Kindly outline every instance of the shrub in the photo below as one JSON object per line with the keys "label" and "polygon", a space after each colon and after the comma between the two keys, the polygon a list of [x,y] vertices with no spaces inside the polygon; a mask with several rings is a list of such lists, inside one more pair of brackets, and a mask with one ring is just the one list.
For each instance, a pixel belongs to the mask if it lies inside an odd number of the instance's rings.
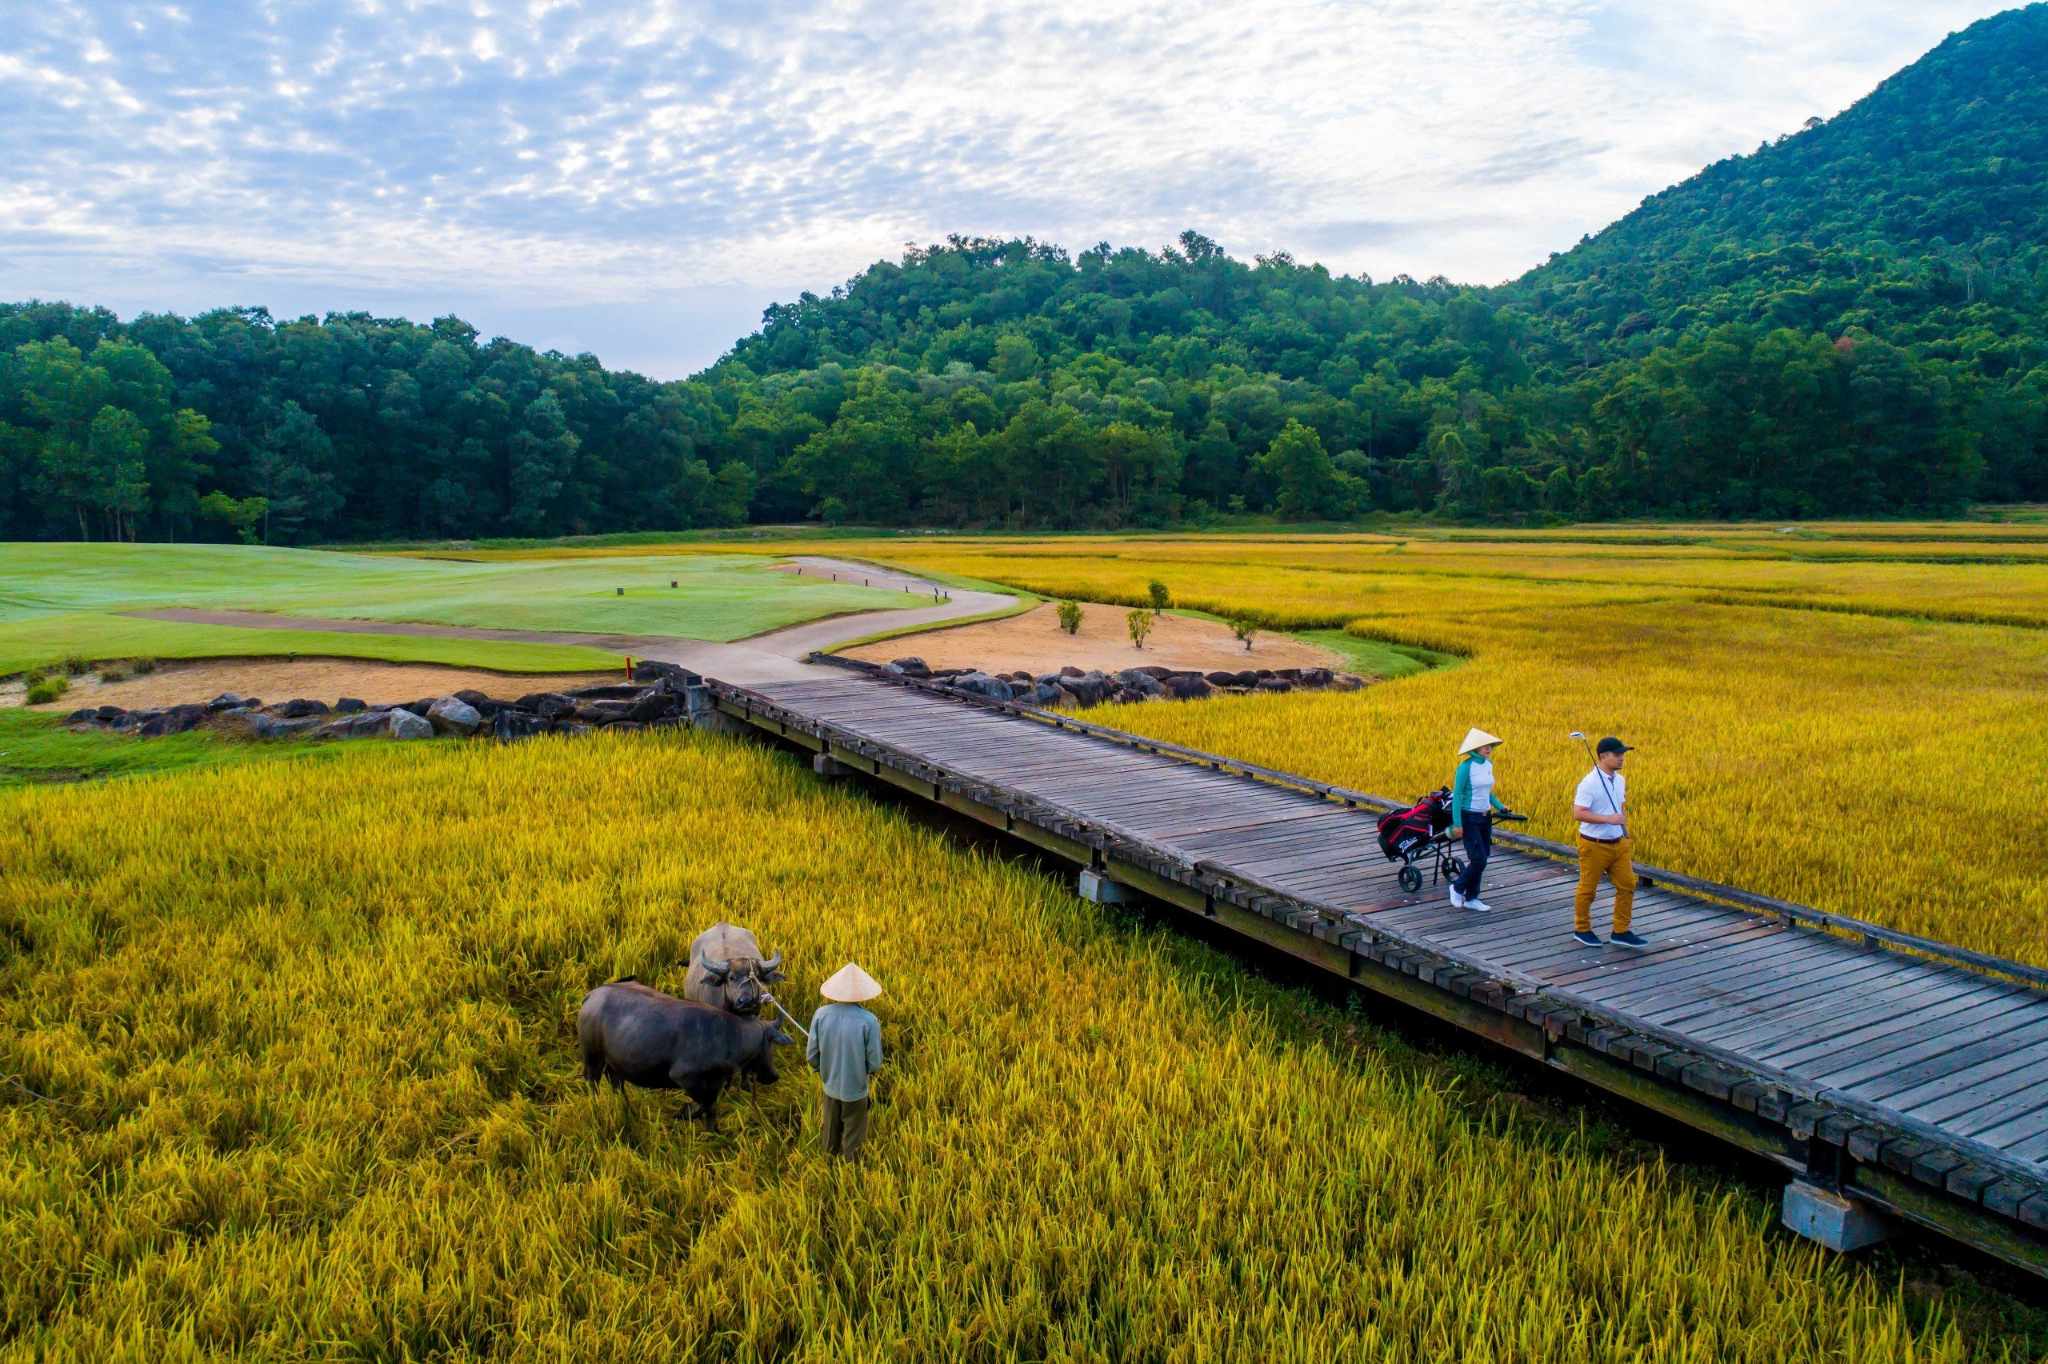
{"label": "shrub", "polygon": [[126,680],[128,673],[118,666],[108,666],[102,668],[98,674],[99,679],[103,684],[114,683]]}
{"label": "shrub", "polygon": [[139,676],[151,674],[156,670],[158,665],[156,659],[145,657],[133,660],[131,667],[132,673]]}
{"label": "shrub", "polygon": [[1243,643],[1247,651],[1251,651],[1253,639],[1257,631],[1257,625],[1249,618],[1239,617],[1230,621],[1230,627],[1234,636]]}
{"label": "shrub", "polygon": [[91,671],[92,666],[90,660],[78,655],[71,655],[64,659],[63,666],[65,673],[71,676],[82,676]]}
{"label": "shrub", "polygon": [[1059,602],[1057,609],[1057,617],[1060,628],[1071,636],[1077,634],[1083,619],[1083,612],[1078,603],[1068,600]]}
{"label": "shrub", "polygon": [[28,705],[37,705],[46,704],[58,700],[69,687],[63,678],[49,678],[36,683],[29,688],[26,699]]}
{"label": "shrub", "polygon": [[1147,608],[1136,608],[1127,614],[1127,628],[1131,639],[1135,647],[1142,650],[1146,638],[1153,628],[1155,613]]}
{"label": "shrub", "polygon": [[41,669],[33,669],[24,674],[24,682],[26,686],[32,688],[46,680],[46,675]]}
{"label": "shrub", "polygon": [[1152,609],[1156,612],[1168,609],[1171,605],[1171,596],[1168,587],[1161,581],[1153,580],[1148,583],[1147,589]]}

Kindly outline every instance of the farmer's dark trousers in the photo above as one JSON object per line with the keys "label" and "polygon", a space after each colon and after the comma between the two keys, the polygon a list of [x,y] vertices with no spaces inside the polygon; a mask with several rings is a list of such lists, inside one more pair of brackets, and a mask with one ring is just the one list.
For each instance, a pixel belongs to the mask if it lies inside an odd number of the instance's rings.
{"label": "farmer's dark trousers", "polygon": [[1462,838],[1466,859],[1466,868],[1454,885],[1461,895],[1470,898],[1479,894],[1484,871],[1490,857],[1492,821],[1492,814],[1468,812],[1463,815]]}
{"label": "farmer's dark trousers", "polygon": [[870,1098],[848,1101],[821,1096],[820,1119],[823,1145],[826,1153],[850,1159],[857,1158],[867,1132]]}

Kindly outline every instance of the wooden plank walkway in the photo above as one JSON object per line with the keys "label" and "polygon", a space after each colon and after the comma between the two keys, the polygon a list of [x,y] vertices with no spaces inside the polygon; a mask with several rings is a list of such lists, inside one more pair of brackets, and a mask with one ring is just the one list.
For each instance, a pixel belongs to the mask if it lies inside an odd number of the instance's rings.
{"label": "wooden plank walkway", "polygon": [[[1452,909],[1439,885],[1406,895],[1376,845],[1372,797],[1336,803],[1332,788],[1299,789],[1247,777],[1226,759],[1160,752],[1046,723],[1041,715],[848,672],[748,690],[710,683],[722,711],[1066,852],[1117,881],[1209,914],[1253,912],[1259,937],[1390,994],[1387,971],[1435,987],[1448,1018],[1836,1184],[2039,1271],[2048,1272],[2048,994],[2013,966],[2011,979],[1983,969],[1981,956],[1955,961],[1826,932],[1651,883],[1637,893],[1634,927],[1654,944],[1648,951],[1582,947],[1569,937],[1576,868],[1551,857],[1499,846],[1485,880],[1491,915]],[[1612,889],[1603,886],[1594,921],[1604,931]]]}

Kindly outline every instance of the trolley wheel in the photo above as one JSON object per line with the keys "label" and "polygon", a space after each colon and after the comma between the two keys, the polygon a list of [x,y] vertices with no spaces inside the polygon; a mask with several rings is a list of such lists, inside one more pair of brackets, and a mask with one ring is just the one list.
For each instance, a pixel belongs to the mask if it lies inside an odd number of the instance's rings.
{"label": "trolley wheel", "polygon": [[1465,868],[1464,862],[1460,858],[1453,857],[1445,859],[1442,869],[1443,880],[1454,881],[1461,877]]}
{"label": "trolley wheel", "polygon": [[1402,867],[1398,875],[1399,883],[1404,891],[1412,894],[1418,892],[1421,888],[1423,879],[1420,870],[1410,864]]}

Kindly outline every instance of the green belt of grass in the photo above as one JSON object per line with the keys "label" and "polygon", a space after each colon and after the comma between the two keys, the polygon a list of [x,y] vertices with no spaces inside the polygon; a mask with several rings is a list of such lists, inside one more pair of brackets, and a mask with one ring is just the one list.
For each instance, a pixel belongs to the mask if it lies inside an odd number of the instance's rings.
{"label": "green belt of grass", "polygon": [[583,646],[402,635],[388,635],[240,627],[157,620],[109,613],[90,612],[37,616],[0,623],[0,676],[56,666],[69,657],[93,661],[142,657],[189,659],[232,657],[327,657],[468,667],[505,672],[538,673],[603,671],[621,667],[621,655]]}

